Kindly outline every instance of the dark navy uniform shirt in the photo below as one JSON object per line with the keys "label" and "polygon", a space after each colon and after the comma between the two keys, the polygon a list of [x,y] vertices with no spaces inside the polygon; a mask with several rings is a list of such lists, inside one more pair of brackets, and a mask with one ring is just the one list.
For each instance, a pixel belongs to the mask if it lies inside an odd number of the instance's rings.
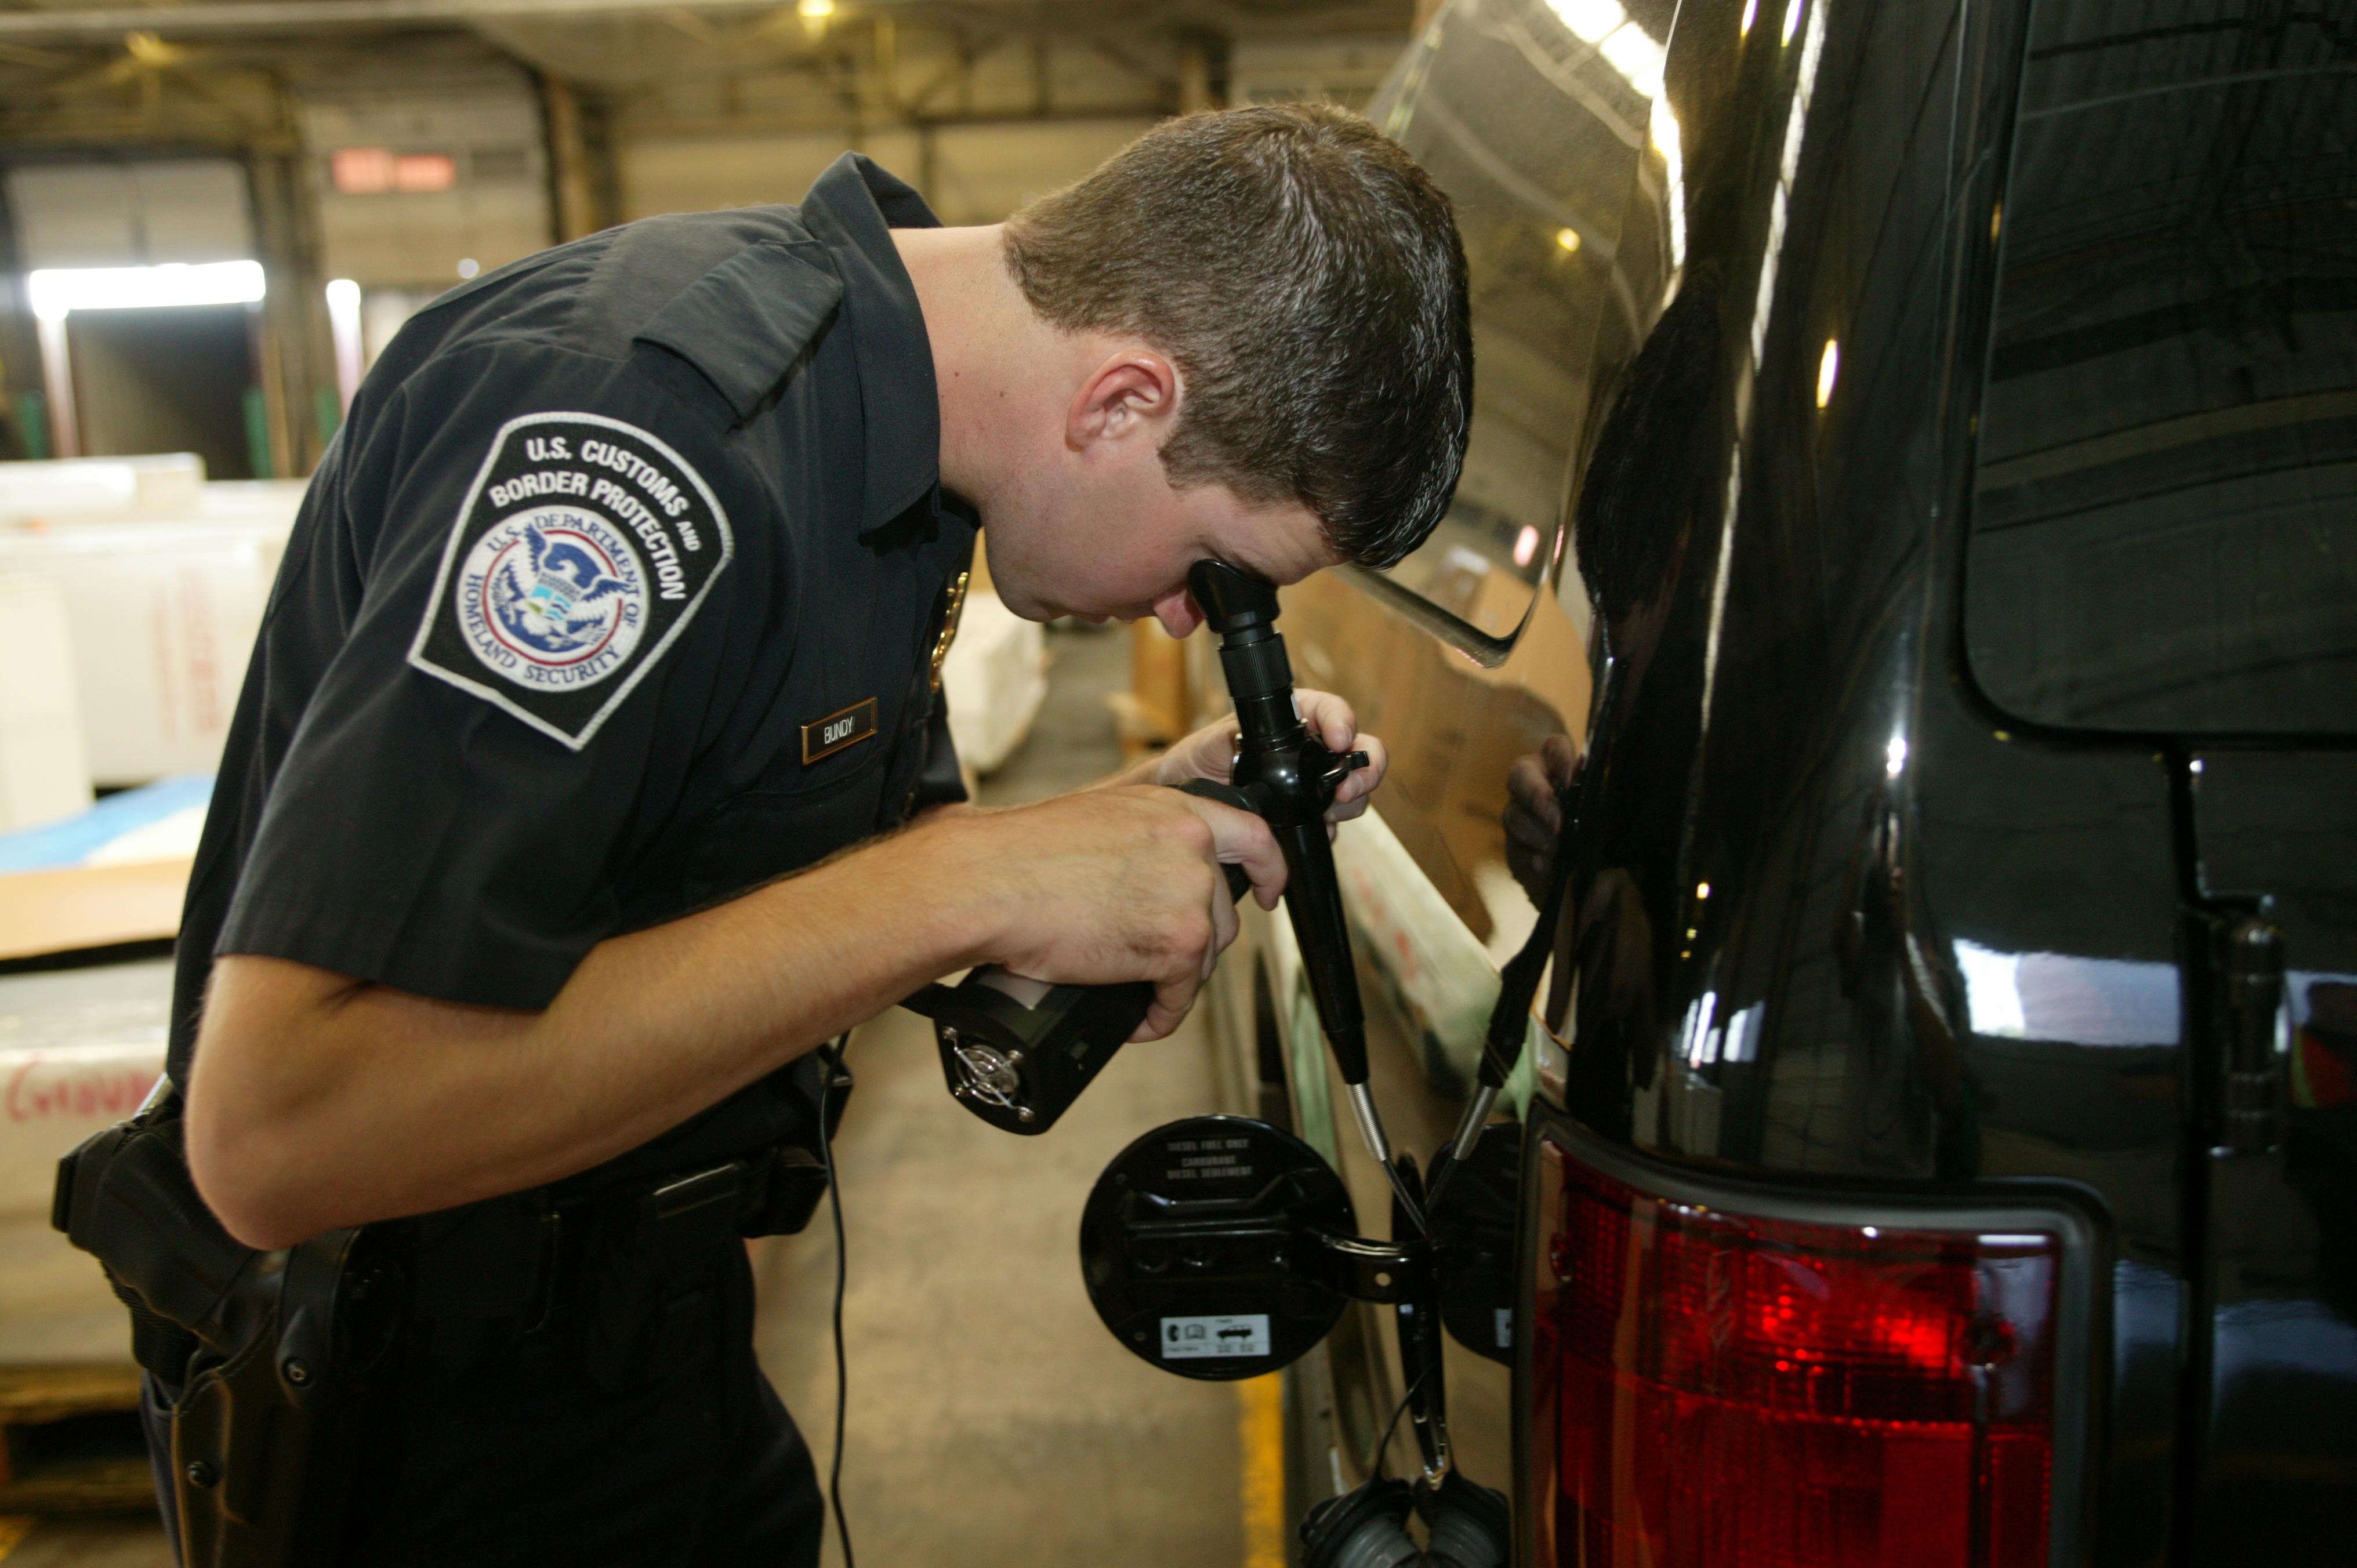
{"label": "dark navy uniform shirt", "polygon": [[[887,228],[936,223],[911,188],[850,154],[818,179],[802,204],[644,220],[530,258],[448,294],[407,324],[373,369],[307,492],[244,685],[189,890],[180,943],[170,1070],[187,1083],[204,983],[215,954],[268,954],[450,1002],[531,1009],[547,1005],[596,943],[724,899],[895,824],[919,804],[962,798],[936,689],[936,650],[975,535],[971,517],[940,492],[937,392],[924,321]],[[627,1161],[665,1168],[795,1133],[807,1114],[788,1071],[751,1087]]]}

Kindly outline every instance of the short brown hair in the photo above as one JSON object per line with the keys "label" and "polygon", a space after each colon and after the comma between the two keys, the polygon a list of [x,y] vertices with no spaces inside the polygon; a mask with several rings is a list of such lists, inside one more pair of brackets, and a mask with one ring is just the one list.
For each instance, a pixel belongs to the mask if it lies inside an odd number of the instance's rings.
{"label": "short brown hair", "polygon": [[1472,350],[1464,253],[1448,199],[1405,153],[1361,117],[1331,105],[1302,103],[1202,113],[1164,122],[1077,184],[1026,206],[1004,229],[1006,263],[1032,307],[1059,328],[1135,333],[1169,356],[1186,381],[1180,418],[1160,453],[1174,486],[1222,483],[1256,506],[1297,500],[1319,518],[1329,540],[1351,560],[1388,566],[1419,545],[1446,510],[1462,465],[1472,397]]}

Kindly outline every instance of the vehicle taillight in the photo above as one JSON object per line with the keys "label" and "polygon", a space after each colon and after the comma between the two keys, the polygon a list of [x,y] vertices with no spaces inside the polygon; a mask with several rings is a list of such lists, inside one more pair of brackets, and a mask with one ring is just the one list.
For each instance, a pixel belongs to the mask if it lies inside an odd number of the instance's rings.
{"label": "vehicle taillight", "polygon": [[1581,1163],[1543,1139],[1529,1503],[1535,1508],[1537,1562],[1590,1568],[2030,1568],[2047,1563],[2053,1450],[2053,1326],[2062,1247],[2056,1234],[1804,1223],[1652,1197]]}

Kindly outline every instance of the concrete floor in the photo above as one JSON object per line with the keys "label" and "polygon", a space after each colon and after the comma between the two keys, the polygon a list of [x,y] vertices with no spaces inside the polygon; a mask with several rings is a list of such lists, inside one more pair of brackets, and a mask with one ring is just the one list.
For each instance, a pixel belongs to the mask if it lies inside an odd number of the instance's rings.
{"label": "concrete floor", "polygon": [[[1136,1568],[1232,1568],[1243,1560],[1237,1389],[1171,1377],[1128,1354],[1102,1326],[1082,1291],[1076,1244],[1081,1208],[1100,1170],[1131,1140],[1166,1119],[1215,1108],[1209,1045],[1195,1021],[1172,1039],[1124,1051],[1050,1133],[1033,1139],[1005,1134],[966,1113],[949,1097],[926,1021],[895,1011],[855,1036],[849,1061],[859,1080],[835,1145],[849,1230],[850,1273],[845,1312],[851,1392],[843,1490],[856,1555],[870,1568],[1133,1565]],[[1126,682],[1128,638],[1118,629],[1054,633],[1050,696],[1028,743],[983,789],[985,804],[1012,804],[1069,789],[1108,773],[1118,762],[1103,693]],[[774,1242],[763,1268],[762,1359],[824,1466],[831,1445],[834,1376],[828,1324],[835,1252],[823,1214],[808,1234]]]}
{"label": "concrete floor", "polygon": [[0,1555],[11,1568],[173,1568],[160,1524],[151,1518],[38,1520],[0,1517]]}
{"label": "concrete floor", "polygon": [[[845,1319],[852,1385],[843,1488],[856,1552],[867,1568],[1233,1568],[1243,1560],[1237,1387],[1175,1379],[1130,1356],[1102,1328],[1082,1291],[1075,1249],[1080,1208],[1100,1169],[1129,1141],[1164,1120],[1215,1108],[1208,1043],[1194,1022],[1173,1039],[1124,1052],[1050,1133],[1033,1139],[1003,1134],[961,1111],[946,1093],[927,1024],[898,1011],[859,1031],[850,1055],[858,1081],[837,1142],[852,1260]],[[1118,628],[1053,632],[1050,693],[1030,740],[983,789],[985,804],[1012,804],[1067,789],[1110,772],[1118,760],[1105,693],[1126,682],[1128,638]],[[765,1366],[810,1439],[823,1475],[832,1449],[834,1366],[828,1318],[834,1273],[833,1235],[823,1210],[809,1234],[769,1242],[759,1262],[764,1304],[757,1336]],[[145,1519],[19,1523],[0,1518],[0,1555],[10,1568],[171,1568],[157,1525]]]}

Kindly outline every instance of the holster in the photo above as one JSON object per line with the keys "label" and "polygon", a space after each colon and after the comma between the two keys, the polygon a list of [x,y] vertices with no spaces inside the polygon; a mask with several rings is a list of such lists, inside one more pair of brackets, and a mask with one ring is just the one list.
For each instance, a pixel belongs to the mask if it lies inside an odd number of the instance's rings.
{"label": "holster", "polygon": [[186,1163],[178,1093],[165,1084],[133,1120],[93,1136],[60,1161],[51,1221],[78,1247],[96,1256],[133,1316],[135,1357],[159,1381],[181,1391],[170,1414],[176,1503],[184,1568],[307,1568],[334,1563],[352,1475],[368,1377],[389,1344],[399,1316],[400,1274],[366,1230],[335,1230],[290,1248],[264,1252],[241,1245],[222,1229],[197,1194]]}
{"label": "holster", "polygon": [[[274,1252],[246,1248],[225,1231],[197,1194],[185,1157],[180,1097],[167,1080],[132,1120],[93,1136],[59,1162],[52,1224],[97,1259],[132,1316],[134,1357],[160,1382],[180,1391],[171,1412],[172,1465],[184,1568],[325,1568],[337,1559],[371,1385],[396,1375],[405,1399],[459,1398],[480,1386],[525,1336],[556,1328],[569,1334],[586,1376],[608,1393],[640,1389],[677,1369],[708,1336],[728,1283],[726,1250],[746,1238],[801,1231],[827,1189],[820,1156],[792,1143],[771,1145],[704,1170],[627,1180],[583,1194],[543,1187],[414,1219],[331,1231]],[[838,1064],[823,1062],[822,1136],[832,1137],[852,1079]]]}

